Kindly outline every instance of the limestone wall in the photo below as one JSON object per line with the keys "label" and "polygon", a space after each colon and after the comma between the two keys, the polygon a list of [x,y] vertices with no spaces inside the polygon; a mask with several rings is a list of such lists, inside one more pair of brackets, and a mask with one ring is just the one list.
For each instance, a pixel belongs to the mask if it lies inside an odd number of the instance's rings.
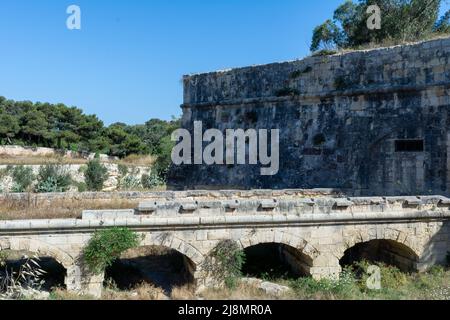
{"label": "limestone wall", "polygon": [[[113,191],[117,190],[121,183],[124,184],[124,179],[129,179],[129,184],[131,185],[131,189],[135,188],[140,189],[141,178],[143,174],[148,174],[151,172],[151,168],[147,167],[128,167],[128,172],[126,175],[122,175],[119,170],[119,165],[110,163],[102,163],[107,168],[108,178],[104,184],[104,191]],[[73,184],[69,191],[76,192],[78,191],[78,184],[85,183],[84,173],[87,165],[71,164],[64,165],[61,165],[62,170],[70,175],[73,181]],[[14,192],[13,166],[9,165],[0,165],[0,190],[0,194]],[[26,165],[23,167],[27,167],[31,168],[35,177],[38,175],[40,169],[44,165]],[[31,190],[38,182],[35,178]]]}
{"label": "limestone wall", "polygon": [[175,189],[218,188],[266,189],[301,188],[335,188],[352,195],[377,195],[450,194],[450,63],[450,39],[441,39],[405,46],[354,52],[329,56],[311,57],[301,60],[184,77],[185,95],[183,126],[193,132],[193,121],[202,121],[204,130],[215,128],[224,132],[228,129],[280,129],[280,172],[274,176],[260,176],[260,165],[185,165],[171,168],[170,187]]}

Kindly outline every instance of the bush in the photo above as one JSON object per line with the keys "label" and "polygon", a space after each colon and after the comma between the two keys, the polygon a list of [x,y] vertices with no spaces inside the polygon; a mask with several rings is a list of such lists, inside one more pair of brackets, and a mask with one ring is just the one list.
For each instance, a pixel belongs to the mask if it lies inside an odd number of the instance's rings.
{"label": "bush", "polygon": [[127,166],[122,164],[119,164],[118,166],[119,176],[123,178],[124,177],[128,175],[129,170]]}
{"label": "bush", "polygon": [[85,182],[88,190],[93,191],[101,191],[103,188],[105,182],[108,178],[108,171],[106,167],[99,162],[98,158],[89,162],[87,166],[86,170],[84,174],[85,178]]}
{"label": "bush", "polygon": [[140,187],[141,186],[141,182],[136,176],[132,175],[128,175],[121,180],[120,184],[120,188],[123,190],[134,190]]}
{"label": "bush", "polygon": [[78,192],[83,193],[81,192],[86,192],[88,189],[86,183],[82,182],[80,183],[76,183],[76,185]]}
{"label": "bush", "polygon": [[12,192],[21,193],[27,191],[31,186],[35,177],[33,173],[33,170],[29,167],[19,166],[15,166],[12,173],[13,183]]}
{"label": "bush", "polygon": [[139,236],[134,232],[126,228],[114,228],[98,231],[93,236],[85,248],[83,252],[84,259],[89,269],[96,274],[102,273],[107,267],[111,266],[114,261],[120,257],[122,253],[139,245]]}
{"label": "bush", "polygon": [[144,189],[152,189],[161,186],[165,184],[165,181],[159,177],[156,173],[153,172],[149,174],[143,174],[141,178],[141,183]]}
{"label": "bush", "polygon": [[344,270],[339,279],[340,280],[322,279],[318,281],[310,277],[303,277],[290,281],[290,287],[299,295],[303,298],[309,298],[324,294],[329,298],[334,297],[347,298],[352,298],[360,292],[355,278],[353,274],[350,270]]}
{"label": "bush", "polygon": [[205,271],[209,273],[218,283],[223,284],[230,289],[235,288],[239,279],[242,275],[242,267],[245,262],[245,253],[235,241],[229,240],[222,241],[214,248],[206,259],[203,265]]}
{"label": "bush", "polygon": [[47,165],[40,168],[38,175],[38,183],[36,187],[36,192],[41,193],[62,192],[66,192],[70,187],[72,183],[72,178],[70,174],[61,166],[55,165]]}
{"label": "bush", "polygon": [[0,170],[0,180],[10,175],[13,170],[13,167],[10,165],[9,165],[5,168]]}
{"label": "bush", "polygon": [[153,169],[161,180],[165,183],[170,168],[172,164],[172,160],[171,156],[172,150],[175,145],[170,136],[166,137],[163,137],[160,142],[160,151],[155,162]]}

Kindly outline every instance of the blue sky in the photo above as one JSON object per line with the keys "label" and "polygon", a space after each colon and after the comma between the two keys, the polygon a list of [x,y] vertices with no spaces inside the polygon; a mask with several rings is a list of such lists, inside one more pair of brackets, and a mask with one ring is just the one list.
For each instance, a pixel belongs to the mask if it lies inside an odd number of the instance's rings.
{"label": "blue sky", "polygon": [[[142,123],[151,118],[169,119],[181,115],[182,92],[181,77],[186,74],[300,58],[308,54],[312,28],[331,17],[334,10],[344,0],[70,0],[0,0],[0,94],[11,99],[61,103],[82,108],[86,113],[98,115],[105,123],[122,122],[131,124]],[[82,30],[69,31],[66,27],[67,7],[73,4],[80,6],[82,11]]]}

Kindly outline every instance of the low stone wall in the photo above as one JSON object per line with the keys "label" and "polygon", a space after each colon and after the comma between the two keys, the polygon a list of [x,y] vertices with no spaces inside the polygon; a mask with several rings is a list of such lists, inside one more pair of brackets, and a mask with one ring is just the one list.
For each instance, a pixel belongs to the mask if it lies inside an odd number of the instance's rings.
{"label": "low stone wall", "polygon": [[300,189],[296,190],[257,190],[243,191],[239,190],[219,191],[173,191],[151,192],[88,192],[80,193],[76,192],[72,193],[45,193],[41,194],[19,193],[8,193],[0,194],[0,207],[4,205],[6,202],[29,203],[37,207],[46,207],[55,202],[61,202],[91,200],[101,201],[127,200],[152,202],[152,200],[167,200],[184,199],[189,200],[212,199],[251,198],[256,199],[264,197],[298,197],[302,198],[309,197],[313,197],[338,196],[342,194],[339,191],[330,189],[317,189],[305,190]]}
{"label": "low stone wall", "polygon": [[[50,148],[36,147],[9,146],[8,146],[0,146],[0,157],[43,157],[54,156],[72,159],[81,159],[92,160],[96,157],[95,153],[75,152],[74,151],[58,150]],[[119,158],[109,156],[105,154],[100,154],[99,157],[101,161],[115,161]]]}
{"label": "low stone wall", "polygon": [[[128,176],[131,184],[140,183],[142,175],[151,173],[151,168],[147,167],[128,167],[128,173],[124,178],[120,173],[118,164],[104,163],[102,164],[108,169],[108,178],[104,184],[104,191],[114,191],[118,189],[120,182]],[[85,183],[84,172],[86,165],[74,164],[68,164],[66,165],[61,165],[63,169],[72,177],[74,184],[69,191],[77,192],[78,190],[76,184]],[[6,173],[0,176],[0,192],[11,192],[13,189],[14,183],[11,170],[11,166],[4,165],[0,165],[0,173],[2,170]],[[26,165],[23,167],[28,167],[32,169],[34,175],[36,176],[43,165]],[[37,184],[37,180],[32,185],[34,186]]]}

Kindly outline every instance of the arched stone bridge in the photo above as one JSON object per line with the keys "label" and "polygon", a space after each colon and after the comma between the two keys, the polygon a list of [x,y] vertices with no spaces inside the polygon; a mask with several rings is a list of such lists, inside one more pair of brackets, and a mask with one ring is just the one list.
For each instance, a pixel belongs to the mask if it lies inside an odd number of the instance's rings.
{"label": "arched stone bridge", "polygon": [[34,252],[40,255],[56,259],[67,271],[65,282],[69,291],[100,295],[103,281],[103,275],[93,275],[83,266],[82,251],[94,232],[99,229],[113,227],[127,227],[143,235],[142,246],[163,246],[183,254],[199,291],[209,285],[209,277],[202,269],[202,264],[209,252],[222,240],[233,239],[244,249],[261,244],[279,244],[281,253],[295,271],[315,278],[338,277],[342,269],[342,262],[348,250],[354,248],[367,255],[375,254],[384,260],[409,270],[424,271],[433,265],[446,263],[449,246],[450,199],[438,196],[370,198],[342,198],[322,197],[312,198],[296,191],[268,192],[224,192],[215,192],[214,197],[197,194],[188,196],[185,192],[169,198],[161,195],[140,204],[137,209],[110,211],[85,211],[80,219],[0,221],[0,250],[16,250]]}

